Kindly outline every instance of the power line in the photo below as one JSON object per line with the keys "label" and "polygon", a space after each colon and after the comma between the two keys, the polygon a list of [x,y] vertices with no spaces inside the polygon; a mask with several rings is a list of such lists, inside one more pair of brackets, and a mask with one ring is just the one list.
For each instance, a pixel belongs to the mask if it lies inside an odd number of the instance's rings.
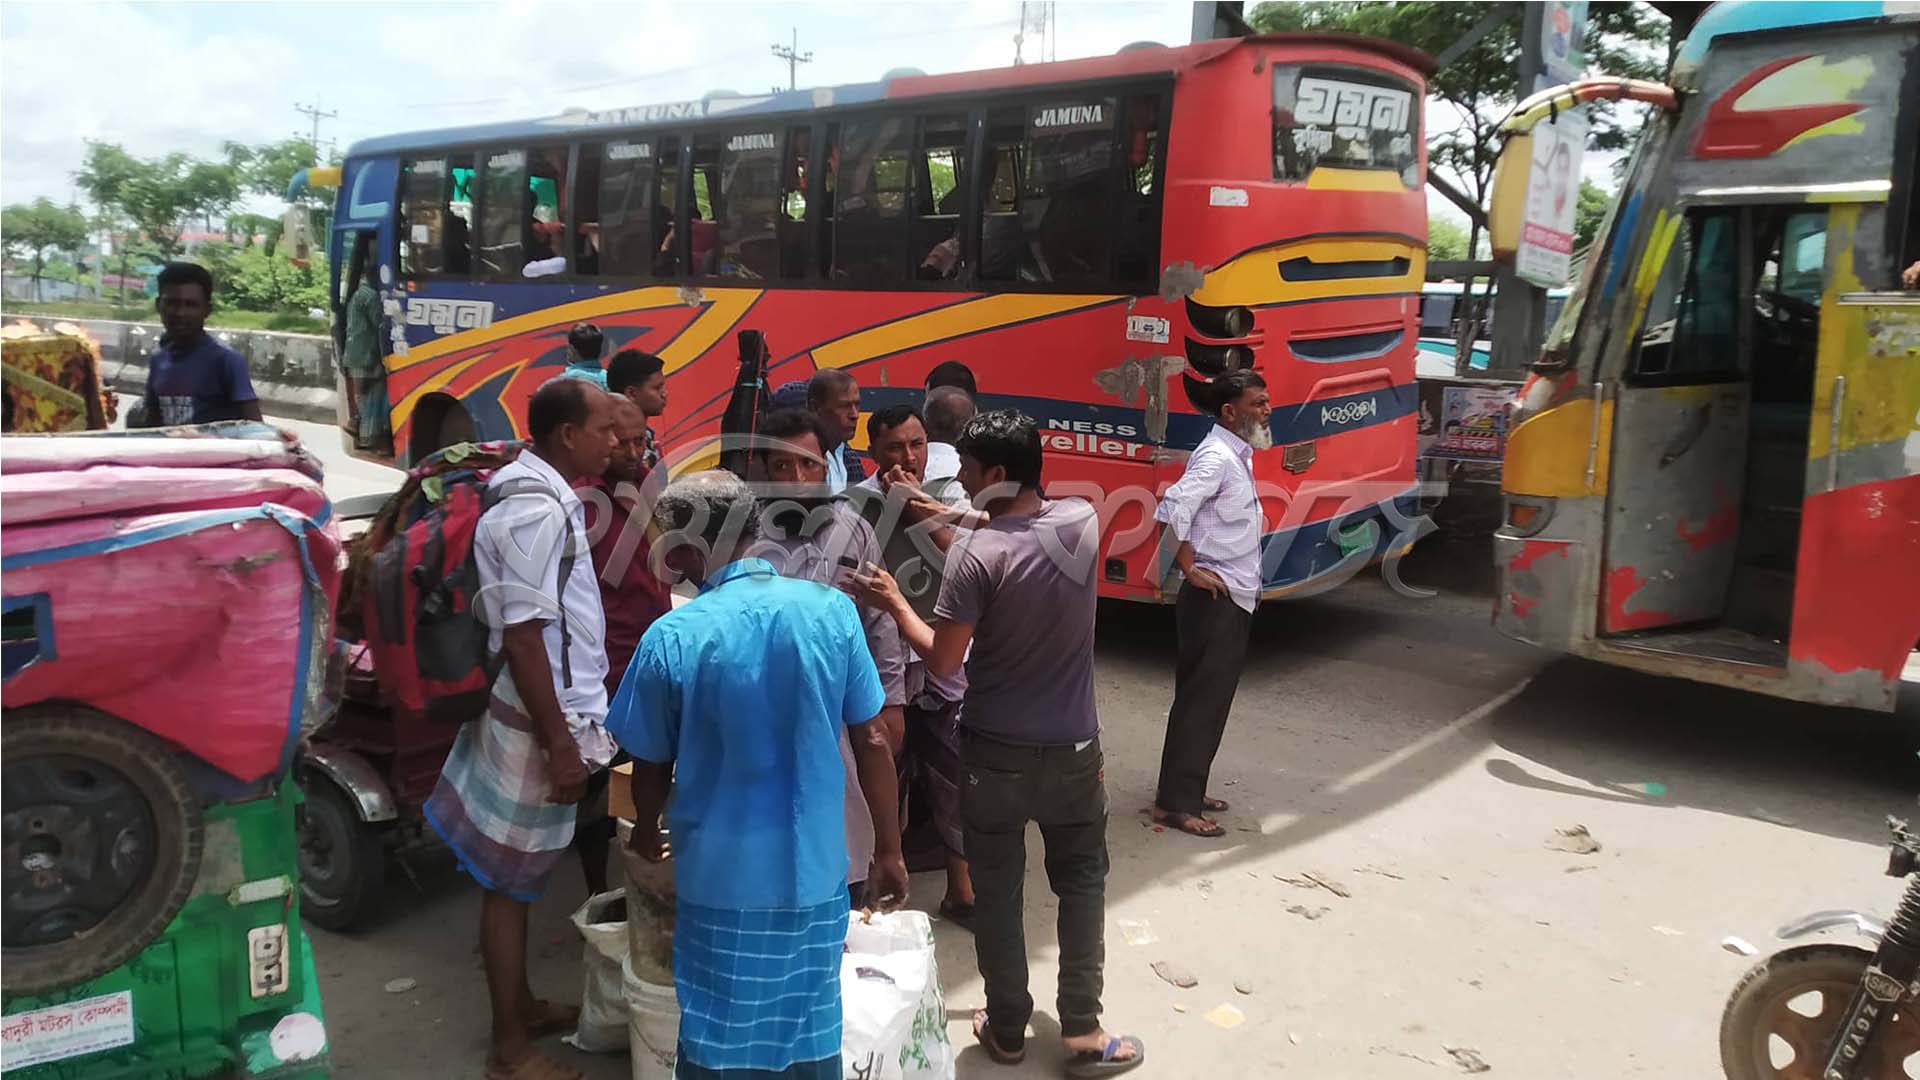
{"label": "power line", "polygon": [[323,111],[317,104],[311,105],[296,103],[294,107],[296,111],[308,116],[311,122],[309,143],[314,155],[314,165],[321,164],[318,133],[320,120],[337,118],[338,111]]}
{"label": "power line", "polygon": [[772,54],[778,58],[787,61],[789,68],[789,90],[797,89],[797,68],[799,64],[812,62],[813,54],[810,50],[804,53],[798,51],[796,26],[792,30],[792,43],[788,47],[776,43],[771,46]]}

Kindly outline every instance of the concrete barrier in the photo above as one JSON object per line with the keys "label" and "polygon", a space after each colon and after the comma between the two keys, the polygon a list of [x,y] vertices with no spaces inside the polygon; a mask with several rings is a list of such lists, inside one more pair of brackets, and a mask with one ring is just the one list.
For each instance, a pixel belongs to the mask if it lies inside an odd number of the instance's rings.
{"label": "concrete barrier", "polygon": [[[246,358],[263,414],[319,422],[335,421],[339,385],[333,340],[329,336],[282,333],[209,327],[209,332]],[[163,328],[157,323],[68,318],[38,314],[18,315],[8,313],[8,322],[20,317],[44,327],[63,322],[79,326],[101,347],[103,377],[120,393],[138,395],[146,389],[147,359],[157,345]]]}

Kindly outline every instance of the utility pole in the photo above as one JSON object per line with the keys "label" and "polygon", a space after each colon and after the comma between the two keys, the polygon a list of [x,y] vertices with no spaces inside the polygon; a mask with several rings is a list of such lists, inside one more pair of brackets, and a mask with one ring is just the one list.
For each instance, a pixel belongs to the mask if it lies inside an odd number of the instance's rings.
{"label": "utility pole", "polygon": [[[1545,291],[1519,277],[1510,261],[1498,264],[1493,275],[1496,288],[1493,311],[1492,346],[1488,375],[1498,378],[1520,379],[1536,358],[1545,334],[1544,317]],[[1542,42],[1544,5],[1536,3],[1523,4],[1518,71],[1518,98],[1523,99],[1536,91],[1543,71]]]}
{"label": "utility pole", "polygon": [[311,122],[309,140],[314,156],[313,164],[317,166],[321,164],[318,135],[319,124],[322,119],[338,118],[338,111],[323,111],[317,104],[307,105],[296,103],[295,110],[308,116]]}
{"label": "utility pole", "polygon": [[777,58],[787,61],[789,68],[789,90],[797,90],[797,68],[799,64],[811,62],[813,55],[811,51],[800,53],[797,44],[797,26],[792,31],[792,44],[785,46],[776,43],[771,46],[772,54]]}

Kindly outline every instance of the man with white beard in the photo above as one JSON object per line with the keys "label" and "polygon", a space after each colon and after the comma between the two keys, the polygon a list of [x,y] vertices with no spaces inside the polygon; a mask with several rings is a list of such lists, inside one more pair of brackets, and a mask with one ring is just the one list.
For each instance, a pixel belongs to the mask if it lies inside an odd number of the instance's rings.
{"label": "man with white beard", "polygon": [[1195,404],[1213,413],[1217,423],[1191,454],[1180,480],[1167,490],[1155,514],[1177,542],[1173,558],[1184,579],[1175,606],[1178,655],[1175,696],[1169,715],[1153,819],[1195,836],[1220,837],[1225,828],[1205,815],[1229,810],[1228,804],[1205,794],[1209,773],[1221,741],[1247,650],[1252,615],[1262,584],[1261,551],[1262,517],[1252,472],[1252,451],[1271,448],[1270,403],[1266,382],[1250,369],[1225,373],[1206,384],[1189,382]]}

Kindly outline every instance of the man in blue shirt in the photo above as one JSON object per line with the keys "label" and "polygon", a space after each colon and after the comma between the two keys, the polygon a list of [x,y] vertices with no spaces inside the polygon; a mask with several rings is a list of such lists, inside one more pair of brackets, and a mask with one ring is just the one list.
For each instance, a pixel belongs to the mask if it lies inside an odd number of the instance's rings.
{"label": "man in blue shirt", "polygon": [[867,901],[888,910],[905,902],[908,878],[900,848],[893,758],[877,722],[886,699],[855,606],[845,594],[812,582],[780,577],[766,560],[740,557],[756,538],[760,514],[750,488],[731,474],[714,470],[676,480],[654,502],[665,567],[699,584],[700,596],[656,620],[645,634],[609,711],[607,729],[634,758],[635,849],[654,862],[668,854],[658,823],[672,782],[670,825],[677,893],[674,963],[681,1022],[676,1077],[839,1079],[841,1042],[840,961],[847,928],[841,729],[846,728],[877,837]]}
{"label": "man in blue shirt", "polygon": [[165,331],[160,344],[150,358],[147,384],[144,396],[145,426],[165,426],[233,420],[262,420],[262,412],[243,357],[204,331],[214,287],[212,276],[204,267],[188,262],[170,262],[159,273],[157,307]]}
{"label": "man in blue shirt", "polygon": [[583,379],[590,382],[602,390],[609,390],[606,370],[601,365],[601,356],[604,349],[604,337],[598,327],[591,323],[583,322],[574,325],[569,331],[567,364],[558,377],[570,377]]}

